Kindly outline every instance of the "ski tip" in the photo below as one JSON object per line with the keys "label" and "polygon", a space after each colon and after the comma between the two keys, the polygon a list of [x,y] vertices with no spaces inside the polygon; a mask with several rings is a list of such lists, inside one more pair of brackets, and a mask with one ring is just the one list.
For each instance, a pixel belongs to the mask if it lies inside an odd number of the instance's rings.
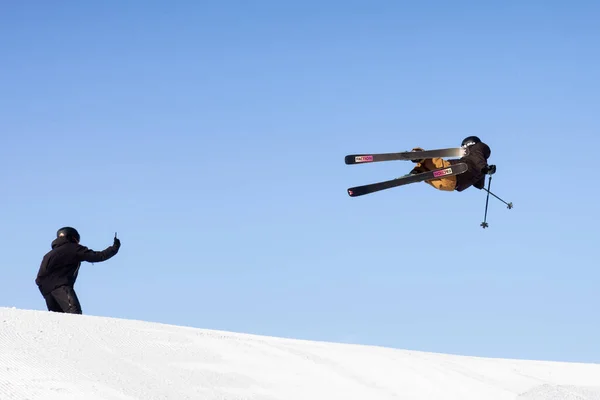
{"label": "ski tip", "polygon": [[350,188],[348,189],[347,190],[347,194],[351,197],[356,197],[361,195],[364,193],[362,193],[356,188]]}
{"label": "ski tip", "polygon": [[350,165],[356,164],[373,162],[374,158],[373,155],[361,154],[356,154],[352,155],[349,155],[345,156],[345,164]]}

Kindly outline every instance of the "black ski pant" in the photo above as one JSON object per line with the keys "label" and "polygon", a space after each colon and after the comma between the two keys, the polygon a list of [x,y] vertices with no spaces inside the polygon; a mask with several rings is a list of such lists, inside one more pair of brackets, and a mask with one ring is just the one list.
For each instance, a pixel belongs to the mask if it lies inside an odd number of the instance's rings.
{"label": "black ski pant", "polygon": [[82,314],[81,305],[73,287],[67,286],[61,286],[44,296],[48,310],[48,311],[65,313]]}

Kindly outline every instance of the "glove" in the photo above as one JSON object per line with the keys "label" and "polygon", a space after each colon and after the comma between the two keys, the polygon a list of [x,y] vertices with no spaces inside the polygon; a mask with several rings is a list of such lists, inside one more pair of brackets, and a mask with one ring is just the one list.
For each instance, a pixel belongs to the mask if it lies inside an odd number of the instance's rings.
{"label": "glove", "polygon": [[482,171],[485,174],[493,175],[496,171],[496,166],[494,165],[489,165],[485,167],[484,167]]}

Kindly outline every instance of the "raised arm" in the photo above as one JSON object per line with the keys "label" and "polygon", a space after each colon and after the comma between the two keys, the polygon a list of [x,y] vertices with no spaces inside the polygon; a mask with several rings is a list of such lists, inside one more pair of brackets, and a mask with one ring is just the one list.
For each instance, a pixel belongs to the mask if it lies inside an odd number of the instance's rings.
{"label": "raised arm", "polygon": [[120,246],[120,240],[115,237],[113,245],[108,247],[102,251],[95,251],[88,248],[84,246],[80,245],[77,250],[77,256],[80,261],[95,262],[102,262],[107,260],[111,258],[118,253]]}

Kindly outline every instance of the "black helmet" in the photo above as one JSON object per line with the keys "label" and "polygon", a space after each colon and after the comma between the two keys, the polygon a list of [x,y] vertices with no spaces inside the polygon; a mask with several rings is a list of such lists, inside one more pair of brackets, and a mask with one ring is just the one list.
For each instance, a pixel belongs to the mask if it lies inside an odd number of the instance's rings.
{"label": "black helmet", "polygon": [[57,232],[57,238],[61,237],[65,237],[70,240],[74,240],[73,239],[77,242],[81,241],[80,240],[80,236],[78,232],[75,228],[69,227],[62,227],[64,228],[60,228]]}
{"label": "black helmet", "polygon": [[476,136],[469,136],[462,141],[461,146],[462,147],[468,147],[475,144],[480,143],[481,143],[481,140]]}

